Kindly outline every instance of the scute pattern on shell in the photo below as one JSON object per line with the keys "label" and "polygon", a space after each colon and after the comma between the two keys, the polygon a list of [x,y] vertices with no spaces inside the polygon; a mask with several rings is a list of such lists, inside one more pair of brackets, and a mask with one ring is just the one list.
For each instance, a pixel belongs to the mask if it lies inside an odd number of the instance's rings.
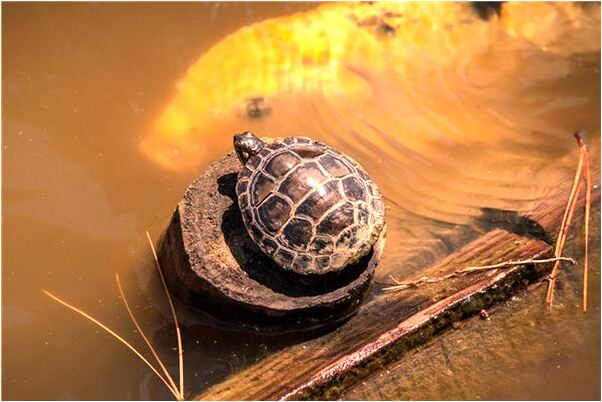
{"label": "scute pattern on shell", "polygon": [[243,220],[249,234],[256,244],[281,267],[302,274],[319,274],[340,270],[368,253],[384,226],[384,202],[377,186],[357,162],[322,143],[303,137],[288,137],[279,142],[268,143],[258,154],[250,158],[239,174],[236,191]]}

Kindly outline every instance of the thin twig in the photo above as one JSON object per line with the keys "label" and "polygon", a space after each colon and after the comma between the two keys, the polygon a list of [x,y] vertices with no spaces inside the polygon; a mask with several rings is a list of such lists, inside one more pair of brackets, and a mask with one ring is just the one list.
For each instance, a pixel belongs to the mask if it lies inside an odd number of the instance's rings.
{"label": "thin twig", "polygon": [[413,281],[405,282],[401,282],[392,276],[390,275],[391,280],[394,282],[394,285],[383,288],[383,291],[397,291],[409,288],[415,288],[424,283],[433,283],[460,276],[488,270],[528,264],[538,264],[561,261],[567,261],[573,264],[577,263],[572,258],[564,257],[553,257],[555,258],[541,259],[531,259],[515,261],[508,261],[490,265],[466,267],[455,271],[449,274],[435,277],[424,276]]}
{"label": "thin twig", "polygon": [[41,290],[44,294],[66,307],[74,311],[80,315],[86,318],[98,326],[121,342],[128,348],[150,368],[161,380],[172,393],[175,397],[179,399],[179,395],[169,384],[165,379],[143,355],[127,341],[107,326],[95,318],[86,313],[82,310],[72,305],[49,292],[45,290]]}
{"label": "thin twig", "polygon": [[[584,160],[583,152],[580,152],[579,160],[575,176],[561,224],[555,247],[555,256],[557,257],[561,256],[574,212],[576,207],[577,199],[577,192],[581,179]],[[559,269],[560,263],[556,262],[553,267],[550,276],[546,298],[546,303],[547,309],[549,312],[553,308],[555,284]],[[576,133],[575,136],[579,144],[582,138],[580,133]]]}
{"label": "thin twig", "polygon": [[165,293],[169,303],[175,327],[178,345],[179,374],[180,384],[180,390],[179,392],[182,399],[184,398],[184,379],[183,356],[183,351],[181,335],[178,321],[174,306],[161,268],[155,248],[152,240],[150,235],[147,230],[146,233],[153,255],[156,267],[159,273],[163,286]]}
{"label": "thin twig", "polygon": [[587,311],[587,298],[588,294],[587,290],[588,286],[588,254],[589,232],[589,223],[591,204],[591,173],[589,161],[589,154],[582,133],[578,132],[575,135],[579,144],[584,161],[585,181],[586,192],[585,195],[586,199],[585,203],[584,224],[584,261],[583,274],[582,309],[584,313]]}
{"label": "thin twig", "polygon": [[[134,316],[121,285],[118,273],[115,273],[115,277],[118,289],[121,296],[122,300],[131,319],[140,334],[146,343],[151,352],[163,371],[173,390],[179,392],[177,387],[171,376],[158,355],[156,351],[140,326],[138,322]],[[183,399],[178,398],[179,401]]]}
{"label": "thin twig", "polygon": [[491,265],[468,267],[464,268],[458,272],[465,273],[499,268],[511,266],[523,265],[532,263],[537,264],[552,262],[561,261],[567,261],[576,264],[576,262],[574,259],[567,257],[562,257],[558,256],[560,257],[556,257],[545,259],[531,259],[515,261],[509,261]]}

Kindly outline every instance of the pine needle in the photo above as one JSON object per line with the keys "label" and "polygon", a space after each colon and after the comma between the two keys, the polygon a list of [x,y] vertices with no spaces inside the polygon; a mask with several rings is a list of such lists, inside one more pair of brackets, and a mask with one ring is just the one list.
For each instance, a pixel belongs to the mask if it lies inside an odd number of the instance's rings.
{"label": "pine needle", "polygon": [[66,307],[72,310],[91,321],[124,344],[144,362],[161,380],[178,401],[184,400],[183,352],[181,334],[174,306],[166,282],[159,264],[157,254],[151,239],[150,234],[146,232],[147,237],[152,250],[156,266],[160,276],[167,299],[169,303],[176,330],[178,345],[179,375],[180,375],[179,389],[152,345],[133,314],[121,285],[119,275],[115,272],[116,283],[123,302],[130,317],[135,326],[163,371],[165,377],[160,374],[157,370],[141,353],[122,337],[98,320],[86,313],[82,310],[70,304],[47,291],[43,290],[45,294]]}
{"label": "pine needle", "polygon": [[506,267],[513,266],[529,264],[539,264],[552,262],[565,261],[575,264],[577,263],[573,258],[559,256],[555,257],[546,259],[532,259],[513,261],[509,261],[491,265],[468,267],[464,268],[458,272],[462,273],[466,273],[493,269]]}
{"label": "pine needle", "polygon": [[183,351],[181,335],[177,317],[173,303],[164,277],[153,242],[150,235],[148,231],[146,231],[147,238],[151,248],[154,257],[155,265],[159,273],[167,299],[169,303],[175,327],[178,345],[179,374],[180,383],[179,390],[180,397],[183,399],[184,397],[184,379],[183,356]]}
{"label": "pine needle", "polygon": [[576,261],[567,257],[553,257],[555,258],[541,259],[532,259],[513,261],[508,261],[491,265],[475,266],[466,267],[455,271],[449,274],[441,276],[425,276],[413,281],[406,282],[402,282],[390,275],[390,277],[394,284],[390,286],[383,288],[383,291],[397,291],[409,288],[415,288],[424,283],[433,283],[477,272],[520,265],[531,264],[538,264],[561,261],[567,261],[576,265]]}
{"label": "pine needle", "polygon": [[[178,389],[176,385],[168,371],[154,348],[137,321],[133,314],[121,285],[118,273],[115,273],[115,277],[118,289],[121,296],[122,300],[131,319],[140,334],[146,343],[151,352],[163,371],[165,377],[169,382],[172,389],[177,391]],[[178,400],[182,400],[180,397]]]}
{"label": "pine needle", "polygon": [[[578,132],[574,134],[581,149],[579,160],[574,179],[567,203],[557,238],[554,252],[556,257],[561,256],[575,209],[577,201],[577,191],[581,182],[583,165],[585,159],[583,149],[584,146],[582,134]],[[553,307],[555,286],[556,281],[560,264],[558,260],[554,265],[550,276],[546,298],[547,311],[551,311]]]}
{"label": "pine needle", "polygon": [[166,386],[175,397],[180,401],[180,396],[176,389],[173,389],[165,379],[140,352],[127,341],[107,326],[95,318],[86,313],[82,310],[76,307],[45,290],[41,290],[44,294],[66,307],[74,311],[80,315],[86,318],[117,339],[133,352],[137,357],[145,363]]}
{"label": "pine needle", "polygon": [[582,309],[584,313],[587,312],[587,298],[588,294],[587,290],[588,286],[588,255],[589,233],[589,223],[591,204],[591,173],[588,150],[583,137],[582,133],[578,132],[575,135],[581,149],[581,154],[584,160],[585,180],[586,191],[585,195],[586,199],[585,203],[584,224],[584,263],[583,274]]}

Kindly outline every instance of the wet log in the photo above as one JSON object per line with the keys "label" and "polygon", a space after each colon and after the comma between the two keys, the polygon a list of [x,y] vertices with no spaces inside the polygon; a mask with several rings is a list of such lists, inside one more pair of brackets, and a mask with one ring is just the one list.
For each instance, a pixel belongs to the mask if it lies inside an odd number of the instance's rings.
{"label": "wet log", "polygon": [[370,253],[356,264],[338,272],[320,275],[301,275],[283,270],[261,252],[246,232],[238,205],[235,190],[238,172],[241,168],[240,162],[233,152],[214,163],[190,185],[174,213],[170,224],[158,248],[158,255],[169,285],[181,301],[209,312],[220,320],[231,321],[263,331],[275,331],[310,328],[328,323],[332,324],[345,319],[356,311],[369,285],[381,255],[384,242],[384,233]]}
{"label": "wet log", "polygon": [[[196,399],[223,400],[272,400],[335,399],[341,397],[346,389],[385,365],[397,360],[403,353],[449,328],[452,323],[474,314],[512,296],[549,272],[551,264],[525,264],[511,268],[497,269],[396,293],[378,293],[347,323],[326,335],[280,350],[197,395]],[[467,266],[484,265],[507,261],[552,257],[553,248],[548,238],[554,238],[563,214],[566,200],[560,197],[543,202],[529,214],[529,219],[538,223],[547,235],[542,241],[529,233],[520,233],[498,228],[489,231],[416,275],[441,276]],[[580,197],[575,219],[580,219],[584,200]],[[593,195],[593,202],[599,206],[600,194],[598,188]],[[594,183],[599,183],[599,170],[594,175]],[[562,183],[562,188],[570,188],[570,182]]]}

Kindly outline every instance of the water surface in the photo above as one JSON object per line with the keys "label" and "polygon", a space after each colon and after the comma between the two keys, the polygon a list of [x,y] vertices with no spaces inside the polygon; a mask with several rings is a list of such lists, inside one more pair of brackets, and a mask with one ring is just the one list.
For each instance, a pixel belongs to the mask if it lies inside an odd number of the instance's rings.
{"label": "water surface", "polygon": [[[386,20],[387,24],[401,24],[394,36],[382,31],[382,20],[370,19],[372,11],[356,11],[361,18],[349,26],[349,5],[248,28],[248,37],[231,36],[228,42],[213,47],[237,29],[270,18],[316,8],[315,3],[45,4],[3,4],[3,397],[7,399],[164,399],[170,397],[148,370],[118,343],[41,294],[46,288],[109,323],[129,339],[138,339],[118,297],[113,275],[119,272],[137,316],[167,358],[171,370],[176,372],[175,340],[154,270],[144,231],[149,230],[155,239],[164,228],[188,184],[209,163],[230,149],[231,133],[250,128],[262,136],[309,135],[327,142],[350,154],[370,171],[388,200],[388,242],[378,278],[409,276],[470,240],[457,238],[458,229],[469,228],[475,233],[484,228],[482,207],[517,211],[527,216],[543,200],[566,195],[557,183],[572,176],[578,154],[571,134],[577,127],[586,131],[597,163],[600,136],[600,5],[586,9],[548,9],[541,5],[494,14],[487,22],[463,8],[448,13],[422,8],[403,12],[430,17],[427,23]],[[270,353],[299,340],[289,336],[248,335],[199,313],[185,314],[186,384],[190,395]],[[191,131],[160,131],[162,117],[174,102],[192,112]],[[595,288],[591,322],[576,336],[587,349],[599,344],[599,289]],[[288,60],[297,50],[274,49],[274,33],[291,26],[291,43],[300,44],[311,55],[301,61]],[[567,361],[570,371],[599,378],[599,366],[587,356]],[[523,392],[496,393],[503,375],[515,375],[513,366],[502,366],[503,373],[490,379],[487,397],[525,397]],[[364,39],[327,52],[311,44],[337,43],[339,36],[358,29]],[[221,99],[210,107],[195,90],[210,81]],[[573,323],[573,316],[559,315],[558,324],[550,329],[559,343]],[[434,396],[424,388],[411,398],[477,397],[468,391]],[[522,335],[508,348],[518,354],[534,334]],[[249,113],[249,99],[262,98],[261,117]],[[293,41],[304,30],[316,33],[316,42]],[[185,87],[197,95],[177,100]],[[355,389],[355,397],[375,395]],[[203,62],[202,55],[211,54],[213,62]],[[387,397],[405,398],[408,394],[387,394]],[[562,387],[581,387],[577,380]]]}

